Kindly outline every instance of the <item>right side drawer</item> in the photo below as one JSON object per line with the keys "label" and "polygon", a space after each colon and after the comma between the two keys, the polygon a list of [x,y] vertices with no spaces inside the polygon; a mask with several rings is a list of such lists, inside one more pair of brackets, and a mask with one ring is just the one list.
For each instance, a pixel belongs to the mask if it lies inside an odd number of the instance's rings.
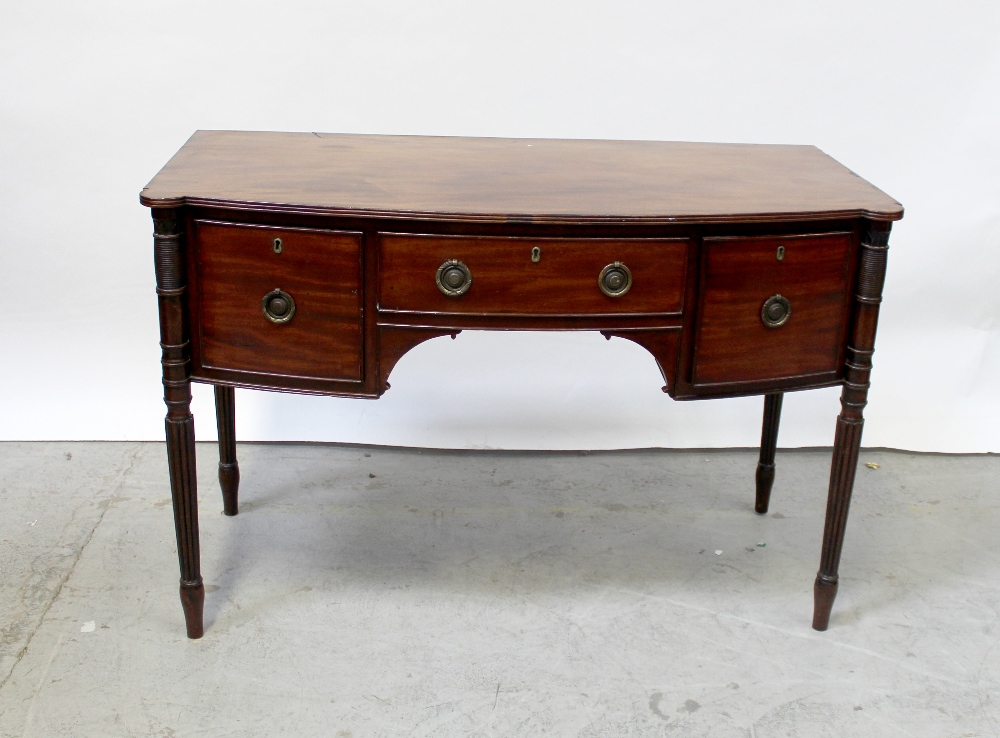
{"label": "right side drawer", "polygon": [[692,385],[722,385],[800,377],[835,378],[841,370],[850,306],[850,284],[853,262],[853,233],[839,232],[814,235],[705,238],[692,376]]}

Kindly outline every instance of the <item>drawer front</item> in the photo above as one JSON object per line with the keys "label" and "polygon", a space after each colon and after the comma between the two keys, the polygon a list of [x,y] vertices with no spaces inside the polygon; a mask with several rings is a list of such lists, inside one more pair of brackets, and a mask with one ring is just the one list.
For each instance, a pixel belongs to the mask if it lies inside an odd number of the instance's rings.
{"label": "drawer front", "polygon": [[[849,309],[849,286],[852,262],[852,236],[850,232],[788,237],[706,238],[692,378],[695,385],[749,382],[808,375],[837,374],[841,370]],[[766,318],[773,323],[781,322],[786,307],[778,296],[787,301],[788,317],[780,326],[768,327],[762,314],[766,302],[774,311]]]}
{"label": "drawer front", "polygon": [[[676,314],[681,312],[689,241],[685,239],[597,239],[580,240],[380,234],[380,310],[440,313],[533,315],[589,315],[633,313]],[[436,278],[441,267],[454,259],[466,267],[472,278],[467,290],[458,295],[445,295]],[[631,280],[628,290],[619,296],[607,296],[598,285],[603,270],[616,262],[624,265]],[[620,281],[624,276],[621,270],[611,277]]]}
{"label": "drawer front", "polygon": [[[276,228],[197,221],[193,225],[197,274],[197,302],[201,365],[211,368],[311,378],[351,380],[362,380],[361,234],[313,229]],[[264,309],[264,298],[271,294],[270,319]],[[288,299],[274,291],[281,290],[295,305],[293,314]]]}

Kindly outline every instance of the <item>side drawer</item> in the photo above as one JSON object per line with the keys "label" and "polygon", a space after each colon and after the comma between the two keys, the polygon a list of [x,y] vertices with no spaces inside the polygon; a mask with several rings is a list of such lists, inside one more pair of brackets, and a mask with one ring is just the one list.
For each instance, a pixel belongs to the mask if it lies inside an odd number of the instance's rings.
{"label": "side drawer", "polygon": [[[689,240],[684,238],[662,239],[553,239],[411,235],[380,233],[380,310],[409,312],[530,315],[590,315],[631,313],[654,314],[680,314],[682,307]],[[443,293],[436,280],[439,269],[448,261],[462,262],[471,276],[471,283],[463,294],[450,296]],[[632,280],[629,289],[618,297],[607,296],[598,285],[603,270],[616,262],[624,263]]]}
{"label": "side drawer", "polygon": [[[820,375],[832,379],[841,371],[848,318],[853,255],[851,232],[798,236],[705,238],[692,377],[693,385],[728,384]],[[775,309],[769,318],[772,323],[780,321],[785,309],[782,298],[790,309],[786,320],[781,325],[769,327],[763,314],[765,304]]]}
{"label": "side drawer", "polygon": [[[196,353],[203,367],[261,374],[326,379],[360,381],[362,377],[362,238],[360,233],[300,228],[281,228],[195,220],[193,227],[197,281]],[[279,296],[279,302],[270,304],[271,318],[264,310],[264,300],[269,294]],[[291,297],[291,304],[276,289]]]}

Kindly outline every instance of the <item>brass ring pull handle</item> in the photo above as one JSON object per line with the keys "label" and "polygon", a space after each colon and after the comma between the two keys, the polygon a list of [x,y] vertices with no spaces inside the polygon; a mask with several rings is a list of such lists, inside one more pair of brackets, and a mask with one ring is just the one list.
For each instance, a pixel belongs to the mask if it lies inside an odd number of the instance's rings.
{"label": "brass ring pull handle", "polygon": [[600,273],[598,280],[598,285],[601,291],[606,295],[610,297],[619,297],[627,293],[632,285],[632,275],[627,266],[617,261],[604,267]]}
{"label": "brass ring pull handle", "polygon": [[465,264],[457,260],[448,260],[438,268],[435,279],[437,286],[444,295],[451,297],[458,297],[467,292],[473,282],[471,272]]}
{"label": "brass ring pull handle", "polygon": [[262,303],[262,307],[264,314],[269,321],[278,324],[288,323],[294,316],[296,307],[293,298],[287,293],[280,289],[276,289],[264,296]]}
{"label": "brass ring pull handle", "polygon": [[761,319],[765,326],[769,328],[777,328],[785,324],[788,320],[791,314],[791,307],[788,299],[779,294],[776,294],[766,300],[761,309]]}

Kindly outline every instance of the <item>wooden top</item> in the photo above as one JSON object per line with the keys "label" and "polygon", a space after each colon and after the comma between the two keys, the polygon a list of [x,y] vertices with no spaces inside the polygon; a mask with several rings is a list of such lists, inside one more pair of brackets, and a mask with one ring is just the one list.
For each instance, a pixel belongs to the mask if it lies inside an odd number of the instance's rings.
{"label": "wooden top", "polygon": [[813,146],[583,140],[435,137],[220,131],[197,131],[143,190],[139,200],[151,208],[190,204],[273,211],[452,221],[629,222],[633,223],[788,221],[861,216],[879,220],[899,220],[904,212],[900,204]]}

